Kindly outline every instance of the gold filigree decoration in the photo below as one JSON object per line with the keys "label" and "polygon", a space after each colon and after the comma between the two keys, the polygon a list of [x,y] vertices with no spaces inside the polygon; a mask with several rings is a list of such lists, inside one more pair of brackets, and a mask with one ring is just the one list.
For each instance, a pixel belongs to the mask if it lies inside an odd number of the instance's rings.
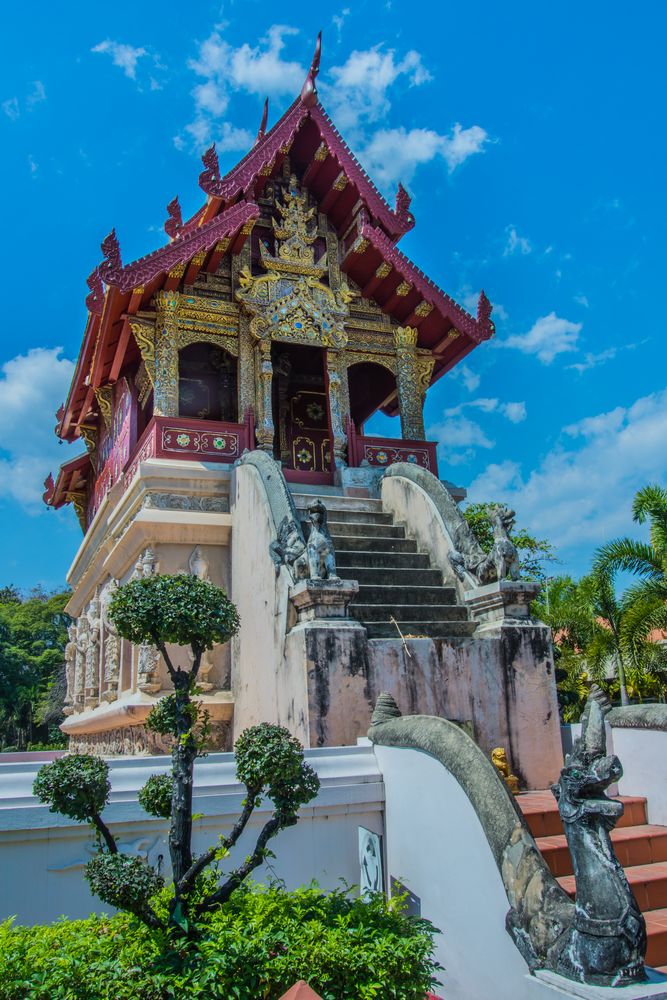
{"label": "gold filigree decoration", "polygon": [[417,344],[418,332],[416,328],[408,326],[404,327],[399,326],[394,331],[394,341],[397,349],[404,349],[414,350]]}
{"label": "gold filigree decoration", "polygon": [[375,272],[375,277],[382,279],[386,278],[392,271],[392,267],[388,262],[384,262],[379,265]]}
{"label": "gold filigree decoration", "polygon": [[430,302],[422,301],[416,308],[414,311],[416,316],[421,317],[427,317],[433,310],[433,306]]}
{"label": "gold filigree decoration", "polygon": [[396,375],[397,371],[397,360],[395,356],[387,355],[365,351],[347,351],[345,356],[346,368],[348,369],[354,365],[362,363],[370,363],[377,364],[389,370],[392,374]]}
{"label": "gold filigree decoration", "polygon": [[172,279],[176,279],[178,280],[182,279],[185,273],[186,269],[186,263],[180,263],[171,268],[168,272],[168,277]]}
{"label": "gold filigree decoration", "polygon": [[66,494],[66,498],[67,502],[71,502],[73,506],[81,527],[84,533],[86,532],[86,518],[87,494],[85,490],[79,491],[71,491]]}
{"label": "gold filigree decoration", "polygon": [[106,386],[95,389],[95,394],[102,417],[108,430],[111,429],[113,421],[113,390],[112,386]]}
{"label": "gold filigree decoration", "polygon": [[340,192],[344,191],[348,184],[348,180],[344,172],[342,170],[336,178],[332,186],[334,191]]}
{"label": "gold filigree decoration", "polygon": [[79,427],[81,438],[83,439],[88,451],[92,457],[95,453],[97,448],[98,430],[96,426],[92,424],[80,424]]}
{"label": "gold filigree decoration", "polygon": [[359,255],[363,254],[369,246],[368,240],[364,238],[358,237],[354,244],[352,248],[352,253]]}
{"label": "gold filigree decoration", "polygon": [[154,384],[155,352],[155,346],[154,327],[148,325],[144,322],[130,321],[130,326],[145,365],[147,375],[153,387]]}
{"label": "gold filigree decoration", "polygon": [[[273,222],[277,245],[277,256],[270,256],[264,247],[261,252],[261,262],[268,273],[254,276],[248,259],[237,273],[238,285],[235,296],[251,316],[250,331],[255,339],[269,342],[273,340],[315,345],[330,348],[343,348],[347,343],[345,324],[349,316],[349,303],[355,294],[343,280],[338,288],[329,287],[320,280],[326,269],[326,255],[315,264],[314,243],[318,235],[313,222],[316,209],[307,207],[307,195],[299,190],[295,176],[291,174],[289,187],[284,196],[284,203],[277,206],[281,218]],[[333,249],[335,241],[329,237],[328,243]]]}
{"label": "gold filigree decoration", "polygon": [[412,289],[412,285],[407,282],[403,281],[396,287],[396,294],[401,297],[407,296]]}
{"label": "gold filigree decoration", "polygon": [[329,153],[328,147],[324,141],[321,142],[314,155],[315,162],[321,162],[325,161]]}
{"label": "gold filigree decoration", "polygon": [[417,364],[418,382],[422,393],[426,393],[430,386],[433,371],[435,363],[435,359],[431,356],[425,356],[417,358]]}

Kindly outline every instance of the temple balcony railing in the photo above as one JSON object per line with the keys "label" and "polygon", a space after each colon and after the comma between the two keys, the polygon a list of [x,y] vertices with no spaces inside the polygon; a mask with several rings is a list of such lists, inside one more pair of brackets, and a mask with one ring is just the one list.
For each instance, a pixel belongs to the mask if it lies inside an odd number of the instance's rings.
{"label": "temple balcony railing", "polygon": [[231,464],[239,458],[247,448],[251,450],[255,447],[254,416],[249,410],[243,423],[212,421],[183,417],[153,417],[138,442],[124,470],[124,480],[127,487],[132,482],[140,463],[150,458],[167,458]]}
{"label": "temple balcony railing", "polygon": [[351,419],[347,428],[348,452],[348,464],[352,467],[358,467],[363,464],[375,468],[387,467],[395,462],[410,462],[424,468],[438,477],[437,452],[436,442],[377,437],[358,435]]}

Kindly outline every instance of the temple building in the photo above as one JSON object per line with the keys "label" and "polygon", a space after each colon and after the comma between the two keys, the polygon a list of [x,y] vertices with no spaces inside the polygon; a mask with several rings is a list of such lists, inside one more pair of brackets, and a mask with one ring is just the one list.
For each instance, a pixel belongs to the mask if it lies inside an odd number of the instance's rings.
{"label": "temple building", "polygon": [[[423,408],[427,389],[494,333],[490,305],[482,291],[474,317],[436,286],[398,247],[415,223],[406,190],[399,184],[394,207],[382,197],[327,115],[316,94],[319,45],[301,94],[268,131],[266,111],[253,148],[224,176],[213,146],[203,157],[201,209],[184,221],[177,197],[167,206],[166,245],[134,262],[124,263],[115,230],[102,243],[103,259],[88,278],[88,321],[69,396],[58,413],[57,436],[86,448],[46,482],[45,502],[55,508],[72,503],[85,536],[70,571],[72,628],[68,653],[68,717],[63,726],[74,748],[110,753],[159,750],[142,721],[169,680],[156,650],[122,641],[105,612],[118,583],[155,572],[192,572],[225,588],[240,609],[243,629],[227,647],[212,651],[202,670],[202,698],[213,719],[218,747],[228,748],[235,732],[261,719],[286,724],[309,745],[352,743],[365,732],[377,690],[391,690],[406,710],[446,714],[471,726],[483,743],[508,746],[517,774],[524,765],[504,686],[516,684],[493,668],[493,705],[480,706],[490,642],[502,642],[504,597],[467,599],[479,580],[455,576],[446,551],[474,551],[453,497],[439,481],[436,444],[425,439]],[[338,569],[329,582],[300,579],[286,554],[290,541],[303,550],[317,500],[326,508]],[[367,436],[364,426],[376,411],[400,417],[401,439]],[[539,710],[558,718],[552,686],[546,685]],[[551,653],[545,646],[537,668],[541,677]]]}

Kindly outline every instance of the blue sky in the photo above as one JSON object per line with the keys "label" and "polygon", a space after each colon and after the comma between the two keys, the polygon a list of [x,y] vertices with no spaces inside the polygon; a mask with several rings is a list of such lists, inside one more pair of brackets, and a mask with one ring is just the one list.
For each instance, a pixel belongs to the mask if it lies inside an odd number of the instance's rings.
{"label": "blue sky", "polygon": [[5,45],[0,73],[0,128],[4,237],[0,251],[5,279],[0,364],[0,513],[3,539],[0,584],[60,586],[81,538],[73,511],[47,512],[41,505],[42,479],[74,452],[53,438],[54,411],[65,396],[85,324],[85,278],[100,258],[99,242],[115,225],[126,262],[162,244],[166,203],[178,192],[185,215],[200,205],[199,153],[214,138],[226,168],[243,155],[257,130],[265,93],[271,96],[271,124],[298,93],[319,27],[325,32],[319,96],[378,184],[392,198],[399,178],[412,192],[417,225],[401,245],[436,282],[470,308],[482,286],[495,304],[497,336],[431,390],[425,412],[431,436],[441,441],[441,476],[469,487],[471,498],[508,500],[517,508],[519,522],[555,543],[566,571],[585,572],[594,546],[614,535],[635,532],[628,512],[633,492],[647,481],[665,482],[667,466],[666,322],[661,307],[665,262],[664,120],[666,7],[594,0],[584,4],[375,2],[275,5],[264,2],[175,4],[173,0],[55,5],[39,1],[3,11]]}

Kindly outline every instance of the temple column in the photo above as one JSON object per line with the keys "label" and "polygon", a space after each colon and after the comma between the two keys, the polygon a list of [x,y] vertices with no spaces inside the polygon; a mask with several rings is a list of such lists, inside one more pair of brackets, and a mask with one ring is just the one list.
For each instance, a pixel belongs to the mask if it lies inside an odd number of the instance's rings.
{"label": "temple column", "polygon": [[242,423],[248,410],[256,410],[255,389],[255,368],[253,339],[250,330],[250,318],[247,313],[242,311],[239,316],[239,339],[238,372],[238,422]]}
{"label": "temple column", "polygon": [[174,417],[178,416],[178,396],[179,366],[178,345],[179,341],[178,312],[180,295],[177,291],[159,292],[156,298],[157,313],[156,318],[154,385],[154,402],[153,411],[155,416],[165,416]]}
{"label": "temple column", "polygon": [[271,355],[272,340],[261,340],[257,343],[256,352],[258,379],[258,399],[259,409],[256,422],[256,431],[258,446],[262,450],[272,453],[275,429],[273,418],[272,403],[273,367]]}
{"label": "temple column", "polygon": [[332,447],[334,463],[334,468],[347,465],[346,458],[347,439],[345,429],[345,419],[349,412],[349,394],[344,354],[340,351],[328,349],[326,354],[329,411],[332,436]]}
{"label": "temple column", "polygon": [[402,438],[408,440],[425,440],[425,431],[423,417],[423,406],[424,394],[422,388],[420,366],[416,350],[417,340],[417,329],[410,327],[398,327],[394,332],[394,337],[397,359],[397,386]]}

